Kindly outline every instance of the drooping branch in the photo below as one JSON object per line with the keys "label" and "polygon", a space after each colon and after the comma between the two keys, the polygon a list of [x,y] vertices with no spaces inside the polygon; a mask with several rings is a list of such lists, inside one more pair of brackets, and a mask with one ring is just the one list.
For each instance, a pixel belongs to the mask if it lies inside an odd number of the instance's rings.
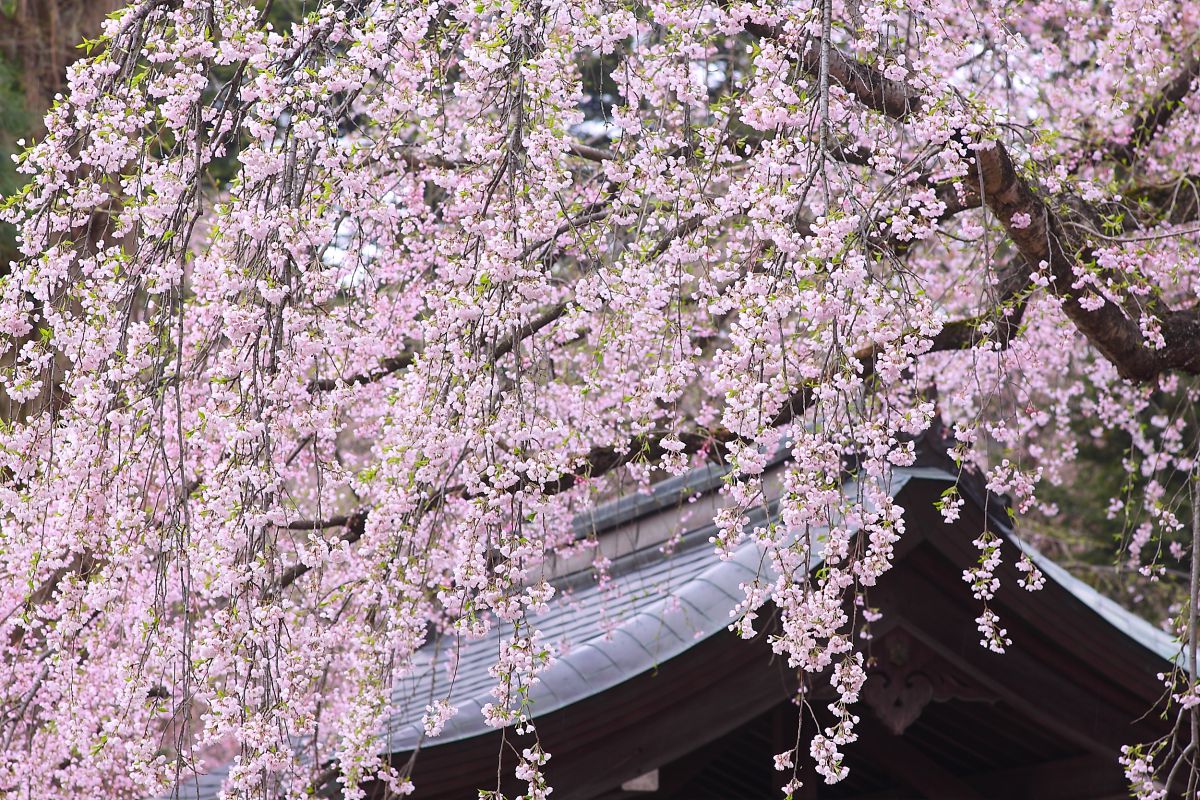
{"label": "drooping branch", "polygon": [[[724,427],[679,432],[657,430],[635,436],[622,445],[594,447],[580,459],[572,470],[549,482],[536,482],[539,493],[547,496],[559,494],[577,486],[581,481],[597,479],[624,465],[637,462],[654,462],[675,451],[664,445],[672,437],[683,445],[682,453],[688,457],[704,452],[712,462],[723,463],[732,443],[740,438]],[[1006,348],[1015,336],[1025,309],[1026,294],[1021,292],[1019,282],[1009,275],[1002,275],[1002,302],[993,309],[977,316],[948,323],[933,340],[928,353],[967,350],[978,346],[987,337],[1002,349]],[[336,515],[320,520],[295,520],[284,526],[288,531],[316,531],[341,528],[337,540],[355,544],[364,534],[371,509],[361,508],[348,514]],[[805,383],[787,399],[769,423],[770,427],[781,427],[801,418],[813,402],[816,383]],[[878,351],[873,348],[856,354],[864,381],[871,379],[875,374]],[[279,589],[284,590],[312,569],[304,564],[297,564],[287,570],[280,580]],[[441,504],[453,492],[439,491],[423,507],[429,511]],[[536,481],[525,477],[509,488],[510,492],[533,488]],[[985,324],[994,322],[994,331],[985,335]]]}
{"label": "drooping branch", "polygon": [[[983,204],[976,187],[949,183],[939,183],[934,188],[935,194],[944,207],[935,221],[939,223],[945,222],[966,211],[980,208]],[[907,254],[912,248],[921,243],[922,239],[914,238],[902,239],[894,234],[871,239],[870,244],[897,258]],[[931,183],[929,179],[917,181],[918,185]]]}
{"label": "drooping branch", "polygon": [[[972,182],[964,195],[938,186],[938,197],[948,206],[943,218],[984,205],[1001,223],[1020,255],[1001,271],[997,304],[980,315],[948,323],[934,338],[928,353],[973,349],[990,340],[1005,349],[1018,333],[1037,269],[1046,268],[1064,302],[1064,310],[1079,330],[1127,379],[1144,381],[1172,368],[1200,374],[1200,314],[1193,311],[1159,311],[1167,347],[1157,350],[1147,345],[1137,318],[1124,306],[1108,302],[1093,311],[1084,306],[1092,294],[1076,280],[1085,262],[1074,254],[1084,249],[1067,234],[1064,220],[1018,173],[1005,146],[997,140],[973,151]],[[571,471],[537,487],[542,494],[553,495],[570,489],[583,480],[598,478],[628,463],[659,460],[671,450],[663,445],[670,437],[680,440],[685,456],[706,452],[715,460],[723,460],[736,436],[724,428],[682,432],[656,431],[636,436],[622,445],[596,447],[581,457]],[[834,48],[828,48],[828,78],[868,107],[900,123],[922,109],[923,97],[900,82],[886,79],[874,68],[858,62]],[[1131,142],[1140,147],[1169,121],[1171,113],[1194,79],[1194,74],[1185,81],[1180,77],[1170,83],[1159,101],[1142,114]],[[494,359],[510,353],[519,343],[561,318],[569,306],[564,302],[553,306],[500,341],[490,353]],[[369,510],[363,510],[321,522],[295,522],[287,528],[297,530],[343,527],[339,538],[353,543],[363,536]],[[786,400],[768,424],[777,428],[799,419],[812,405],[816,383],[806,383]],[[682,222],[660,240],[650,254],[651,260],[662,254],[671,241],[699,229],[701,216]],[[815,74],[819,67],[820,43],[809,38],[797,56],[802,68]],[[870,350],[856,354],[864,380],[874,377],[878,352]],[[750,23],[746,30],[761,37],[782,37],[782,30]],[[289,569],[280,583],[285,588],[309,570],[301,565]],[[344,379],[344,383],[365,383],[387,373],[387,367],[377,373]],[[613,156],[609,152],[585,153],[572,148],[577,155],[599,161]],[[533,479],[522,479],[511,490],[533,488]],[[1030,221],[1027,226],[1014,221],[1027,215]],[[958,138],[965,146],[974,144],[963,135]]]}
{"label": "drooping branch", "polygon": [[[651,462],[661,458],[671,451],[663,445],[666,440],[673,437],[683,444],[682,454],[693,455],[704,452],[714,461],[723,461],[729,445],[739,438],[724,427],[676,433],[657,431],[639,435],[620,447],[594,447],[570,473],[542,486],[542,494],[556,494],[575,486],[579,480],[597,478],[621,466],[640,460]],[[996,342],[1001,349],[1007,348],[1015,336],[1024,313],[1026,293],[1015,275],[1001,275],[1002,298],[995,308],[977,316],[948,323],[934,339],[927,353],[958,351],[972,349],[986,340]],[[811,406],[817,383],[806,383],[787,399],[769,423],[770,427],[781,427],[801,418]],[[875,376],[878,350],[872,347],[853,356],[861,365],[861,375],[865,381]],[[993,323],[989,333],[987,323]],[[515,488],[526,488],[526,483]]]}
{"label": "drooping branch", "polygon": [[[494,361],[508,354],[521,342],[536,334],[562,317],[570,307],[569,301],[561,301],[551,306],[533,319],[517,328],[500,340],[490,352],[490,356]],[[309,383],[309,392],[330,391],[341,385],[362,385],[376,381],[409,367],[415,358],[411,353],[381,360],[379,369],[370,373],[363,373],[344,378],[329,378],[315,379]],[[651,261],[660,256],[674,241],[697,231],[703,222],[703,215],[696,215],[677,225],[657,240],[646,257]],[[556,236],[562,235],[566,231],[560,231]]]}

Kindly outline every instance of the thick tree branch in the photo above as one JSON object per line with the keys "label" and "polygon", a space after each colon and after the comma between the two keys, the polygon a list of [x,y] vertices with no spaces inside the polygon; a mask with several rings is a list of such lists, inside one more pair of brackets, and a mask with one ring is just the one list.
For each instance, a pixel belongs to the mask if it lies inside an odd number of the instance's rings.
{"label": "thick tree branch", "polygon": [[[357,542],[365,533],[369,510],[365,509],[360,509],[350,514],[336,516],[323,521],[295,521],[286,527],[291,530],[305,530],[312,531],[335,527],[344,528],[337,539],[352,544]],[[296,564],[285,571],[279,582],[280,591],[286,589],[311,569],[306,564]]]}
{"label": "thick tree branch", "polygon": [[[429,156],[421,155],[407,149],[400,152],[400,158],[412,167],[417,168],[427,167],[441,169],[465,169],[478,166],[475,162],[460,160],[447,159],[437,156]],[[616,159],[616,154],[609,150],[592,146],[571,140],[567,144],[567,151],[577,157],[596,162],[602,162]]]}
{"label": "thick tree branch", "polygon": [[[867,107],[877,110],[894,119],[902,120],[918,111],[922,105],[922,98],[900,82],[885,78],[878,70],[857,61],[831,46],[828,50],[828,73],[830,80],[852,95]],[[800,47],[797,56],[801,68],[815,77],[819,74],[822,48],[820,37],[808,37]],[[750,22],[746,24],[746,31],[760,38],[784,41],[787,37],[782,28]]]}
{"label": "thick tree branch", "polygon": [[[1043,264],[1054,281],[1053,290],[1063,301],[1063,309],[1079,331],[1113,364],[1124,378],[1142,383],[1172,369],[1200,375],[1200,319],[1195,312],[1164,309],[1158,311],[1165,347],[1156,349],[1147,342],[1137,315],[1141,314],[1132,301],[1119,305],[1108,300],[1094,309],[1095,292],[1079,282],[1079,274],[1090,268],[1085,263],[1091,251],[1084,251],[1082,261],[1073,252],[1079,248],[1065,232],[1063,221],[1031,188],[1017,173],[1006,149],[998,141],[990,149],[976,151],[976,173],[982,186],[985,203],[1006,229],[1010,238],[1025,260],[1028,278]],[[1028,215],[1031,221],[1026,228],[1013,224],[1017,214]]]}
{"label": "thick tree branch", "polygon": [[617,157],[612,151],[572,141],[568,145],[568,149],[576,156],[589,160],[599,162],[613,160]]}
{"label": "thick tree branch", "polygon": [[[1053,290],[1062,298],[1064,311],[1083,335],[1130,381],[1146,382],[1171,369],[1200,375],[1200,314],[1194,311],[1157,310],[1165,347],[1157,349],[1149,345],[1141,330],[1140,312],[1131,300],[1120,305],[1107,301],[1090,311],[1097,294],[1078,281],[1077,268],[1086,269],[1086,262],[1073,255],[1082,245],[1066,235],[1062,220],[1017,172],[1003,143],[995,140],[974,151],[973,173],[985,204],[1004,227],[1024,259],[1028,282],[1043,263],[1054,281]],[[900,122],[923,106],[919,95],[901,82],[886,80],[880,72],[835,50],[830,53],[830,78],[868,107]],[[816,76],[819,53],[813,41],[808,39],[797,54],[803,69]],[[1166,107],[1148,111],[1142,129],[1156,131],[1170,116]],[[781,37],[782,32],[772,27],[750,24],[746,30],[760,36]],[[1185,84],[1182,78],[1172,83],[1171,89],[1185,92],[1191,81],[1190,76]],[[976,148],[984,143],[959,135],[959,141]],[[1014,221],[1027,215],[1032,222],[1023,228]]]}
{"label": "thick tree branch", "polygon": [[563,316],[570,305],[566,302],[560,302],[551,307],[536,318],[518,328],[511,334],[500,341],[491,353],[493,360],[497,359],[511,352],[521,341],[534,335]]}
{"label": "thick tree branch", "polygon": [[1135,161],[1140,150],[1150,143],[1158,133],[1169,124],[1176,111],[1180,108],[1181,102],[1191,91],[1194,83],[1200,75],[1200,59],[1192,55],[1186,62],[1178,74],[1161,89],[1157,97],[1139,114],[1134,123],[1128,140],[1122,143],[1110,143],[1105,149],[1109,157],[1127,165]]}
{"label": "thick tree branch", "polygon": [[368,373],[355,374],[344,378],[321,378],[310,381],[307,388],[313,393],[330,391],[343,385],[362,385],[374,382],[404,369],[412,364],[414,357],[410,354],[406,353],[395,357],[386,358],[381,361],[378,370]]}

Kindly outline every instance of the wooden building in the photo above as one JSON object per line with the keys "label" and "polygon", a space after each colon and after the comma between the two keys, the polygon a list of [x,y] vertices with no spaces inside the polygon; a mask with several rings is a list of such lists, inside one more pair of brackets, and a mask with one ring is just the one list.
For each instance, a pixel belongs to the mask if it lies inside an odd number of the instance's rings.
{"label": "wooden building", "polygon": [[[888,798],[1096,800],[1129,796],[1118,760],[1121,746],[1155,739],[1167,731],[1156,710],[1164,689],[1156,675],[1168,669],[1179,648],[1166,634],[1102,596],[1032,550],[1028,551],[1047,579],[1043,590],[1029,593],[1016,587],[1018,544],[1000,501],[975,491],[971,479],[959,481],[968,501],[959,520],[948,526],[933,505],[955,479],[940,467],[919,466],[897,471],[892,488],[906,512],[907,531],[898,547],[895,566],[872,592],[870,602],[884,612],[866,649],[872,663],[860,713],[859,741],[845,747],[850,776],[832,787],[805,769],[799,798]],[[583,562],[556,565],[564,597],[537,624],[548,636],[570,644],[532,692],[539,741],[553,757],[546,768],[556,798],[649,798],[667,800],[752,800],[782,797],[772,757],[797,741],[797,675],[771,653],[764,637],[744,642],[726,629],[742,583],[756,575],[762,553],[750,542],[730,561],[718,561],[708,543],[720,472],[711,468],[659,485],[654,494],[612,503],[578,526],[597,537],[612,561],[610,583],[602,589]],[[441,670],[434,666],[395,690],[398,710],[388,737],[396,764],[412,763],[418,798],[475,798],[479,789],[497,789],[497,761],[511,775],[513,750],[483,724],[479,711],[494,681],[485,672],[498,647],[495,639],[462,649],[451,694],[460,711],[440,738],[421,741],[418,718]],[[981,610],[961,576],[979,555],[972,543],[986,525],[1003,539],[1002,588],[992,605],[1015,643],[1002,656],[981,648],[975,618]],[[818,680],[811,706],[822,710],[830,696]],[[663,541],[689,527],[668,557],[661,552]],[[524,788],[505,779],[500,787],[509,798]],[[509,730],[507,744],[529,745]]]}
{"label": "wooden building", "polygon": [[[959,482],[967,502],[958,521],[946,525],[933,505],[954,480],[949,471],[928,462],[896,471],[891,490],[906,510],[907,531],[898,545],[894,567],[871,592],[870,603],[884,612],[864,648],[871,666],[860,709],[859,741],[846,747],[849,778],[830,787],[804,766],[799,798],[854,800],[885,798],[1098,800],[1128,796],[1117,760],[1121,746],[1156,739],[1167,727],[1156,711],[1164,689],[1156,674],[1168,670],[1179,648],[1167,635],[1027,549],[1047,579],[1040,592],[1018,590],[1014,564],[1021,549],[1001,504],[967,479]],[[722,471],[713,466],[657,485],[653,493],[609,503],[576,523],[579,536],[595,536],[601,553],[611,560],[608,580],[596,581],[592,552],[549,565],[559,595],[534,623],[561,652],[529,695],[539,741],[552,758],[545,769],[557,800],[644,798],[651,800],[764,800],[783,797],[771,757],[796,743],[798,675],[772,654],[764,636],[745,642],[726,630],[742,584],[758,575],[763,553],[748,541],[727,562],[714,558],[709,540]],[[525,789],[512,779],[513,755],[533,739],[487,728],[480,712],[495,681],[486,671],[497,655],[500,632],[475,642],[436,641],[424,648],[420,667],[394,687],[394,714],[382,737],[395,764],[412,769],[417,798],[466,800],[498,787],[510,799]],[[961,574],[979,555],[972,542],[986,526],[1003,538],[1002,588],[992,604],[1015,644],[1002,656],[981,648],[975,618],[981,612]],[[421,716],[427,703],[448,694],[459,711],[437,739],[423,737]],[[808,689],[812,708],[823,709],[831,695],[820,678]],[[203,780],[184,797],[204,797],[219,780],[219,772]],[[777,487],[782,460],[771,465],[767,485]],[[770,630],[770,607],[762,609],[759,628]],[[767,505],[754,523],[774,513]],[[809,718],[802,739],[815,730]]]}

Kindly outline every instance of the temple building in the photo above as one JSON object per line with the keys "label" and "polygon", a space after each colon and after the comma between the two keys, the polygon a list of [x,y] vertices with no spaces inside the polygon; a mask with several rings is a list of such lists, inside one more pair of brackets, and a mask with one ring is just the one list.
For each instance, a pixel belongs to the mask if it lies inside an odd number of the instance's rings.
{"label": "temple building", "polygon": [[[1129,797],[1118,757],[1122,745],[1155,740],[1169,729],[1155,712],[1164,690],[1157,674],[1169,670],[1180,648],[1168,635],[1073,577],[1016,539],[1003,503],[966,477],[958,483],[967,500],[959,519],[948,525],[933,505],[956,479],[945,467],[919,466],[895,470],[891,493],[906,510],[906,532],[897,546],[895,565],[871,592],[870,602],[884,614],[864,647],[870,666],[860,709],[859,741],[845,747],[849,777],[829,787],[812,771],[802,746],[799,799],[861,800],[890,798],[1096,800]],[[768,646],[770,609],[760,612],[760,636],[746,642],[729,631],[730,613],[743,596],[739,586],[759,574],[763,551],[749,541],[727,562],[714,557],[710,541],[722,470],[711,467],[657,485],[653,493],[615,501],[576,523],[580,536],[594,536],[611,565],[607,582],[598,582],[589,557],[555,566],[559,593],[550,611],[533,621],[549,641],[568,645],[530,691],[539,742],[553,756],[545,769],[556,799],[753,800],[782,797],[780,786],[792,775],[774,771],[772,756],[797,744],[799,678]],[[533,740],[486,727],[480,712],[495,681],[487,672],[499,648],[499,635],[458,648],[446,641],[427,646],[428,666],[395,687],[395,713],[386,737],[395,764],[411,769],[419,798],[475,798],[480,788],[517,796],[525,788],[513,779],[514,754]],[[1002,587],[992,604],[1014,643],[1003,655],[981,647],[975,620],[981,609],[961,575],[979,556],[972,542],[986,526],[1003,539]],[[420,719],[427,702],[448,692],[459,711],[438,738],[423,739]],[[1015,562],[1023,549],[1045,575],[1045,586],[1034,593],[1017,588]],[[820,678],[809,690],[811,707],[820,713],[833,695]],[[773,513],[769,505],[751,525]]]}
{"label": "temple building", "polygon": [[[816,774],[802,745],[797,800],[1007,799],[1098,800],[1129,797],[1118,758],[1122,745],[1153,741],[1170,730],[1159,713],[1164,687],[1159,677],[1178,659],[1179,645],[1164,632],[1101,595],[1017,539],[1003,503],[968,475],[957,480],[966,504],[955,522],[945,523],[934,505],[956,478],[941,462],[922,455],[915,466],[895,470],[890,489],[905,511],[906,532],[897,545],[893,567],[870,592],[870,604],[883,613],[862,645],[870,675],[857,709],[859,741],[844,747],[849,777],[830,787]],[[774,622],[771,605],[759,610],[757,639],[743,640],[728,630],[743,584],[760,574],[764,558],[759,544],[747,540],[728,561],[715,558],[710,540],[723,471],[713,465],[655,485],[654,490],[602,505],[575,523],[578,537],[595,539],[595,548],[547,565],[557,591],[548,611],[530,620],[559,653],[529,692],[529,708],[542,749],[553,755],[544,770],[558,800],[777,800],[790,774],[774,770],[772,758],[816,731],[811,714],[798,732],[800,677],[767,643]],[[490,674],[504,631],[496,630],[480,641],[462,642],[447,636],[428,643],[415,670],[393,687],[393,715],[381,737],[394,764],[413,777],[417,799],[464,800],[489,789],[514,798],[526,788],[513,777],[516,754],[534,738],[486,726],[481,712],[496,681]],[[981,647],[975,620],[981,609],[961,575],[980,555],[972,543],[986,527],[1002,539],[1001,589],[991,603],[1014,644],[1002,655]],[[458,710],[436,739],[423,735],[425,705],[446,696]],[[1024,550],[1045,576],[1045,586],[1034,593],[1017,588],[1016,558]],[[802,689],[818,719],[833,695],[824,676]],[[222,775],[218,772],[183,787],[182,797],[214,798]],[[783,457],[771,462],[764,484],[777,493]],[[602,581],[593,563],[599,553],[611,563]],[[758,510],[752,526],[774,515],[773,502]],[[389,796],[378,784],[368,796]]]}

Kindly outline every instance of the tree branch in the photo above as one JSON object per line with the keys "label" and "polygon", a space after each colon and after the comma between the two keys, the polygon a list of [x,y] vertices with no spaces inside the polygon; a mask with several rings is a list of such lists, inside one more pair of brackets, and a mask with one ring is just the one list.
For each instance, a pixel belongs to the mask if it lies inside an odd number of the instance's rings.
{"label": "tree branch", "polygon": [[[830,47],[828,51],[828,78],[856,98],[864,105],[897,120],[903,120],[921,109],[923,102],[919,95],[911,91],[901,82],[885,78],[881,72],[846,55],[836,48]],[[815,77],[820,73],[822,47],[820,37],[807,37],[800,46],[797,55],[800,67]],[[745,27],[746,31],[757,37],[787,42],[787,35],[781,27],[749,22]]]}
{"label": "tree branch", "polygon": [[[460,160],[447,159],[437,156],[426,156],[420,155],[408,149],[400,151],[400,158],[414,168],[428,167],[442,169],[463,169],[478,166],[475,162]],[[578,157],[595,162],[602,162],[615,159],[616,155],[612,151],[588,145],[572,140],[567,143],[568,152]]]}
{"label": "tree branch", "polygon": [[1139,114],[1134,123],[1128,140],[1123,143],[1110,143],[1105,149],[1109,157],[1126,164],[1131,164],[1136,160],[1139,151],[1151,142],[1158,132],[1167,126],[1183,100],[1190,92],[1195,81],[1200,75],[1200,58],[1193,56],[1186,61],[1183,69],[1161,89],[1157,97]]}
{"label": "tree branch", "polygon": [[380,363],[379,369],[373,372],[356,374],[345,378],[321,378],[311,380],[308,385],[308,390],[312,393],[330,391],[343,385],[362,385],[374,382],[404,369],[413,363],[414,358],[412,354],[405,353],[398,356],[385,358]]}
{"label": "tree branch", "polygon": [[[350,514],[336,516],[323,521],[295,521],[285,526],[290,530],[307,530],[312,531],[341,526],[343,530],[337,539],[351,544],[355,543],[365,534],[366,524],[370,511],[366,509],[360,509]],[[279,590],[283,591],[311,569],[306,564],[296,564],[285,571],[279,582]]]}
{"label": "tree branch", "polygon": [[[1080,332],[1129,380],[1146,381],[1172,368],[1200,375],[1200,311],[1167,311],[1159,316],[1167,347],[1156,350],[1146,344],[1137,319],[1126,313],[1126,308],[1109,302],[1092,311],[1081,303],[1094,295],[1077,284],[1075,272],[1078,261],[1070,252],[1063,221],[1017,172],[1005,146],[996,140],[975,151],[971,175],[977,182],[964,197],[938,190],[947,207],[946,217],[983,204],[998,218],[1021,256],[1001,273],[999,301],[990,312],[946,324],[926,352],[945,352],[972,349],[989,340],[1005,349],[1017,334],[1033,284],[1034,270],[1044,265],[1053,278],[1065,311]],[[577,485],[580,480],[596,478],[636,460],[656,461],[671,451],[663,443],[672,435],[682,443],[685,456],[707,451],[714,460],[721,460],[737,437],[725,428],[679,433],[656,431],[636,436],[623,445],[592,448],[570,472],[539,486],[544,495],[558,494]],[[901,82],[889,80],[872,67],[859,63],[834,48],[826,48],[828,78],[869,108],[900,122],[922,109],[922,98]],[[1187,71],[1170,83],[1159,100],[1142,114],[1129,143],[1133,152],[1162,128],[1197,74],[1194,60]],[[369,509],[319,522],[299,521],[288,524],[290,530],[314,530],[342,526],[341,540],[354,543],[364,535]],[[561,302],[496,345],[494,358],[511,352],[519,341],[540,331],[562,316],[568,306]],[[811,405],[816,383],[807,383],[788,398],[768,424],[777,428],[799,419]],[[673,240],[699,229],[703,219],[699,215],[681,223],[661,239],[649,256],[657,258]],[[820,70],[821,42],[808,38],[798,55],[801,66],[814,75]],[[877,351],[873,348],[855,355],[865,379],[875,376]],[[783,38],[783,30],[750,22],[746,31],[764,38]],[[309,569],[299,564],[283,574],[281,589],[292,584]],[[599,162],[613,154],[582,146],[571,151]],[[352,377],[345,382],[365,383],[387,372]],[[955,138],[969,147],[978,147],[980,143],[960,134]],[[521,479],[510,492],[532,487],[533,480]],[[1013,220],[1015,215],[1029,215],[1031,223],[1020,227]]]}
{"label": "tree branch", "polygon": [[[928,353],[957,351],[971,349],[986,341],[995,341],[1001,349],[1006,349],[1015,337],[1025,310],[1027,293],[1015,276],[1001,275],[1003,291],[1000,303],[993,309],[977,316],[948,323],[934,339]],[[655,461],[670,452],[662,443],[673,435],[667,431],[657,431],[637,436],[621,447],[594,447],[572,472],[542,486],[542,493],[548,495],[560,493],[578,484],[579,480],[597,478],[621,466],[638,460]],[[683,444],[682,453],[690,456],[707,450],[710,460],[721,462],[728,451],[728,446],[739,438],[723,427],[672,434]],[[811,405],[817,383],[807,383],[788,398],[770,422],[770,427],[780,427],[799,419]],[[861,364],[863,379],[869,379],[875,375],[877,348],[871,348],[854,355]],[[513,491],[529,487],[528,481],[515,486]],[[984,333],[989,322],[993,323],[993,331]]]}
{"label": "tree branch", "polygon": [[[1134,303],[1117,304],[1107,300],[1095,309],[1088,308],[1096,293],[1077,282],[1076,266],[1085,266],[1091,250],[1084,250],[1084,264],[1068,250],[1067,244],[1072,241],[1065,232],[1062,219],[1044,202],[1016,172],[1007,150],[998,141],[990,149],[976,151],[976,170],[987,206],[1006,229],[1010,238],[1025,260],[1028,280],[1043,262],[1054,281],[1053,290],[1063,299],[1063,310],[1079,330],[1099,352],[1115,366],[1122,377],[1135,382],[1148,381],[1167,371],[1177,370],[1200,375],[1200,319],[1195,312],[1163,309],[1158,314],[1165,344],[1160,350],[1152,347],[1146,342]],[[1012,221],[1017,214],[1029,215],[1031,222],[1027,227],[1016,227]]]}
{"label": "tree branch", "polygon": [[[722,427],[675,433],[659,430],[635,436],[622,446],[593,447],[571,471],[550,482],[540,484],[541,493],[548,496],[561,493],[577,486],[581,480],[598,478],[622,466],[640,460],[653,462],[671,452],[663,443],[673,435],[683,444],[682,454],[690,456],[707,450],[710,461],[722,463],[730,445],[739,437]],[[1012,294],[1006,292],[996,310],[973,317],[948,323],[934,340],[928,353],[972,349],[988,338],[1005,349],[1015,336],[1025,309],[1025,296],[1014,290]],[[370,509],[362,508],[346,515],[336,515],[323,520],[296,520],[284,526],[288,531],[316,531],[339,527],[344,528],[337,540],[354,544],[364,535]],[[780,427],[800,418],[811,403],[816,384],[807,383],[788,398],[770,423],[770,427]],[[874,377],[877,352],[873,347],[854,356],[861,362],[863,379]],[[287,570],[280,581],[280,591],[287,588],[311,569],[305,564],[297,564]],[[425,504],[424,511],[437,507],[450,493],[441,490]],[[524,477],[508,490],[513,493],[534,486],[534,481]],[[981,333],[985,322],[996,321],[995,332],[989,337]],[[1002,277],[1002,286],[1017,284]]]}
{"label": "tree branch", "polygon": [[[1159,310],[1158,316],[1165,347],[1156,350],[1145,341],[1135,303],[1131,301],[1118,305],[1106,300],[1092,311],[1087,307],[1098,295],[1077,281],[1076,267],[1084,265],[1071,253],[1081,245],[1066,235],[1061,219],[1017,173],[1009,153],[1001,142],[993,141],[974,151],[973,177],[977,180],[984,203],[997,218],[1026,262],[1024,277],[1031,282],[1035,270],[1044,263],[1054,280],[1054,290],[1063,300],[1063,311],[1095,348],[1116,367],[1122,378],[1142,383],[1172,369],[1200,375],[1200,314],[1194,311]],[[876,70],[833,49],[829,58],[829,77],[867,107],[900,122],[923,106],[921,96],[901,82],[887,80]],[[818,55],[810,38],[801,48],[799,59],[802,67],[812,75],[817,75]],[[1143,129],[1156,131],[1169,117],[1169,110],[1160,106],[1145,113]],[[783,36],[779,29],[751,23],[746,30],[761,36]],[[961,133],[955,137],[969,147],[986,144]],[[1032,223],[1022,228],[1013,224],[1015,215],[1028,215]],[[1172,90],[1191,85],[1180,77],[1171,83]]]}

